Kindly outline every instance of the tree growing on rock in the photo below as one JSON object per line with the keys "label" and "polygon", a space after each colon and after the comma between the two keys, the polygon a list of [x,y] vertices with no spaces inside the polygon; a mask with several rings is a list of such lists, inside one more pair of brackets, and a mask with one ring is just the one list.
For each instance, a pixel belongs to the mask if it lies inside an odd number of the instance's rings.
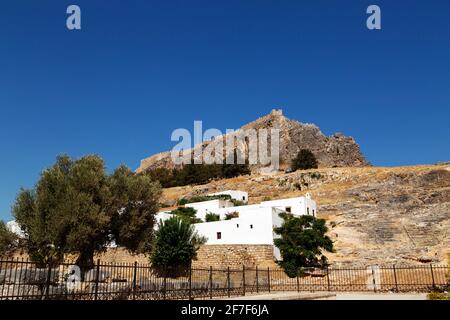
{"label": "tree growing on rock", "polygon": [[13,208],[14,216],[26,235],[25,243],[31,259],[40,264],[63,259],[64,254],[74,254],[78,256],[76,263],[84,269],[92,268],[94,254],[104,250],[109,242],[114,239],[118,245],[122,245],[132,251],[144,250],[150,244],[154,223],[154,216],[158,209],[158,200],[160,193],[160,185],[141,175],[135,175],[125,167],[119,167],[110,177],[106,172],[104,162],[99,156],[89,155],[76,160],[63,156],[58,157],[56,163],[51,167],[43,171],[35,187],[31,190],[20,190]]}
{"label": "tree growing on rock", "polygon": [[297,155],[292,161],[292,162],[291,166],[294,171],[301,169],[299,170],[305,170],[309,169],[318,168],[318,164],[317,160],[315,156],[310,150],[306,149],[301,149]]}
{"label": "tree growing on rock", "polygon": [[281,227],[274,228],[274,232],[282,237],[274,239],[274,244],[279,248],[283,260],[278,262],[289,277],[294,277],[302,275],[304,268],[313,267],[324,267],[327,263],[327,258],[322,254],[322,250],[333,252],[333,241],[325,234],[328,230],[323,219],[317,219],[312,216],[304,215],[298,217],[287,213],[280,214],[284,221]]}

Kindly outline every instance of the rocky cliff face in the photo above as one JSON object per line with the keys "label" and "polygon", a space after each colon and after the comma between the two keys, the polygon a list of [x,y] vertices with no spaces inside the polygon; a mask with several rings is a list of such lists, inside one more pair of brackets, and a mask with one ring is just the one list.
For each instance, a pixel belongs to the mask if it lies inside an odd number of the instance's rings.
{"label": "rocky cliff face", "polygon": [[[281,168],[289,167],[291,161],[301,149],[309,149],[314,153],[321,167],[357,167],[369,165],[362,154],[358,145],[353,138],[347,137],[340,133],[329,136],[324,135],[317,126],[310,124],[305,124],[287,118],[283,115],[281,110],[273,110],[271,113],[250,123],[243,126],[240,130],[255,129],[279,129],[280,148],[279,151]],[[161,167],[172,168],[174,165],[171,159],[170,152],[164,152],[142,160],[137,172],[142,172],[146,170]],[[248,140],[243,143],[238,143],[233,147],[242,151],[247,157],[249,149]],[[213,147],[219,140],[216,138],[215,140],[206,142],[200,145],[194,148],[205,148],[207,145]],[[253,165],[251,170],[259,169],[262,165]],[[226,141],[225,135],[222,141]]]}

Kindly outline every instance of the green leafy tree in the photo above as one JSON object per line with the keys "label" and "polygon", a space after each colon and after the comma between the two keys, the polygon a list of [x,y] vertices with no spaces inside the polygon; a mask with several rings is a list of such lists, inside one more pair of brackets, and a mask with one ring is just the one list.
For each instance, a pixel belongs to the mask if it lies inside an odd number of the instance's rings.
{"label": "green leafy tree", "polygon": [[203,222],[201,219],[196,217],[196,211],[194,208],[188,207],[181,207],[171,211],[171,214],[175,215],[190,224],[200,223]]}
{"label": "green leafy tree", "polygon": [[0,221],[0,257],[2,256],[6,256],[12,252],[16,247],[18,243],[18,237],[6,227],[6,224],[2,221]]}
{"label": "green leafy tree", "polygon": [[318,168],[318,164],[317,160],[315,156],[310,150],[306,149],[301,149],[297,155],[292,161],[292,162],[291,166],[294,171],[297,170],[305,170],[314,168]]}
{"label": "green leafy tree", "polygon": [[274,244],[280,249],[282,259],[279,263],[289,277],[295,277],[302,274],[304,268],[313,267],[324,267],[327,263],[327,258],[322,254],[322,250],[333,252],[333,244],[331,240],[326,234],[328,230],[323,219],[317,219],[312,216],[304,215],[296,217],[291,214],[284,213],[280,215],[284,220],[281,227],[274,228],[274,232],[281,237],[274,240]]}
{"label": "green leafy tree", "polygon": [[170,169],[166,168],[157,168],[148,170],[143,174],[150,177],[152,180],[159,181],[164,188],[179,186],[192,185],[205,184],[214,179],[228,178],[237,177],[235,176],[250,174],[250,169],[248,164],[187,164],[179,168]]}
{"label": "green leafy tree", "polygon": [[77,254],[77,263],[81,268],[86,269],[93,267],[93,255],[103,250],[112,239],[134,252],[146,246],[153,231],[154,217],[158,207],[157,202],[160,192],[159,186],[147,177],[134,175],[124,167],[119,167],[111,177],[107,175],[103,160],[95,155],[89,155],[73,161],[69,156],[60,156],[53,166],[43,171],[35,187],[31,190],[21,190],[13,207],[14,216],[26,235],[26,246],[31,259],[40,264],[63,259],[64,254]]}
{"label": "green leafy tree", "polygon": [[150,258],[152,266],[157,272],[171,276],[175,276],[186,271],[190,267],[192,259],[195,258],[200,245],[205,243],[206,239],[198,236],[193,225],[177,216],[174,216],[167,220],[159,222],[159,227],[156,233],[154,249]]}
{"label": "green leafy tree", "polygon": [[205,216],[205,221],[208,222],[220,221],[220,215],[212,213],[207,213]]}
{"label": "green leafy tree", "polygon": [[161,195],[161,189],[159,184],[154,182],[147,176],[134,174],[130,169],[125,166],[120,166],[109,178],[109,184],[112,197],[112,209],[113,215],[111,227],[111,232],[114,236],[116,242],[133,252],[144,253],[151,251],[151,246],[154,226],[156,222],[154,218],[159,209],[159,205],[158,201]]}

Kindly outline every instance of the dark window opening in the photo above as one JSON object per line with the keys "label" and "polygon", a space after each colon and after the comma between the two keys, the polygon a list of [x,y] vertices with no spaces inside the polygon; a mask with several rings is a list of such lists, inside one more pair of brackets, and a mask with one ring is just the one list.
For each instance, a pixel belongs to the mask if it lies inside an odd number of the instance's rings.
{"label": "dark window opening", "polygon": [[217,239],[221,239],[221,232],[217,232]]}
{"label": "dark window opening", "polygon": [[286,207],[286,212],[291,213],[292,209],[291,211],[291,207]]}
{"label": "dark window opening", "polygon": [[253,229],[253,225],[251,223],[250,228]]}
{"label": "dark window opening", "polygon": [[235,225],[238,227],[236,228],[239,228],[239,224]]}
{"label": "dark window opening", "polygon": [[242,200],[245,200],[245,196],[244,197],[243,195]]}
{"label": "dark window opening", "polygon": [[309,211],[309,207],[307,207],[307,214],[309,215],[310,214]]}

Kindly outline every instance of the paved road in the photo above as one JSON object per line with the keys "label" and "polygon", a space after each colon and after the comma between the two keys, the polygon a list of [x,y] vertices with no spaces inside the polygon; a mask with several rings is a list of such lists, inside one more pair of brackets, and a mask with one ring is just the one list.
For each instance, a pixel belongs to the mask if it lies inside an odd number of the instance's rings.
{"label": "paved road", "polygon": [[318,292],[314,293],[300,292],[301,293],[293,292],[271,292],[273,293],[255,294],[230,298],[220,298],[226,300],[426,300],[426,294],[422,293],[369,293],[365,292],[357,293],[359,292],[349,293],[338,293]]}
{"label": "paved road", "polygon": [[377,294],[375,293],[336,293],[336,300],[426,300],[426,293],[416,293],[418,294],[410,293],[403,294],[401,293],[386,293],[388,294],[382,293]]}
{"label": "paved road", "polygon": [[323,292],[315,293],[279,292],[273,292],[271,293],[259,294],[255,294],[237,297],[230,298],[226,298],[223,300],[327,300],[331,299],[334,300],[336,295],[333,293]]}

